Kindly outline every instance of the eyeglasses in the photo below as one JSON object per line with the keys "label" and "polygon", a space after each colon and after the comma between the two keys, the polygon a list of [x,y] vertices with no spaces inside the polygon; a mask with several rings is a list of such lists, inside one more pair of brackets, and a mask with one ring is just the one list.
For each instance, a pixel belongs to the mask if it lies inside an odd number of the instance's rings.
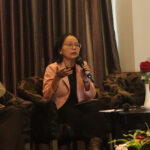
{"label": "eyeglasses", "polygon": [[63,45],[65,45],[71,48],[74,47],[77,49],[80,49],[81,48],[81,44],[79,43],[66,43]]}

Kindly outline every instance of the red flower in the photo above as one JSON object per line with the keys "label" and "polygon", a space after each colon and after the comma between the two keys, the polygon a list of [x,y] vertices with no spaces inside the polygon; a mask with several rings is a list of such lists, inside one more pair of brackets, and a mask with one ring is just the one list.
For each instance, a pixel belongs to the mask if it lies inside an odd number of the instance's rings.
{"label": "red flower", "polygon": [[150,62],[148,61],[144,61],[146,62],[141,62],[140,65],[141,72],[150,72]]}
{"label": "red flower", "polygon": [[140,135],[135,138],[140,139],[144,139],[146,137],[142,136],[140,136]]}
{"label": "red flower", "polygon": [[141,143],[141,139],[137,139],[138,142]]}

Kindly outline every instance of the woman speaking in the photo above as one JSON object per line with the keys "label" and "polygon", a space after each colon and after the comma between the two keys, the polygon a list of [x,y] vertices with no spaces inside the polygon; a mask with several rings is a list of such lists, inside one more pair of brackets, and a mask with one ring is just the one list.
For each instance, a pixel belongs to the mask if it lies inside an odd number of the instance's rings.
{"label": "woman speaking", "polygon": [[55,55],[55,62],[47,66],[44,77],[43,90],[43,94],[45,98],[50,99],[54,101],[58,110],[58,117],[59,123],[66,123],[71,126],[76,136],[89,141],[89,146],[91,150],[100,150],[102,143],[102,139],[105,133],[104,116],[100,115],[96,109],[94,109],[93,105],[85,111],[85,109],[83,110],[79,107],[77,107],[77,104],[85,101],[89,101],[95,98],[96,92],[93,82],[87,76],[86,72],[90,72],[89,67],[85,61],[83,62],[82,66],[76,63],[76,60],[80,53],[81,44],[78,38],[72,34],[69,33],[64,35],[60,38],[56,44],[54,51]]}

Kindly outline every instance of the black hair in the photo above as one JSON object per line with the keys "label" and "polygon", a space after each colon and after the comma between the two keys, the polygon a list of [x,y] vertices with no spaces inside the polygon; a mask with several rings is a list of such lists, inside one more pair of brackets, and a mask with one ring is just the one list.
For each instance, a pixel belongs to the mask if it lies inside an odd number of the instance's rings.
{"label": "black hair", "polygon": [[[63,61],[63,57],[60,53],[60,51],[64,42],[67,37],[71,35],[71,36],[75,36],[73,37],[77,38],[78,42],[80,43],[80,42],[79,38],[75,35],[71,33],[66,33],[60,37],[56,43],[54,49],[54,54],[53,52],[54,56],[54,57],[53,61],[57,61],[55,62],[60,63]],[[80,52],[81,54],[81,49]]]}

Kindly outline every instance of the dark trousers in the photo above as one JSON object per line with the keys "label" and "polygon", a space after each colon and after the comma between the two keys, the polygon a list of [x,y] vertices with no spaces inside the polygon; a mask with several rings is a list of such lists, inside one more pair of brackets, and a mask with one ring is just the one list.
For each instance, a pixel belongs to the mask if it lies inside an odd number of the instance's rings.
{"label": "dark trousers", "polygon": [[23,112],[18,108],[12,106],[8,106],[3,109],[0,110],[0,150],[24,150],[23,133]]}
{"label": "dark trousers", "polygon": [[60,123],[66,123],[70,125],[74,131],[76,136],[79,137],[86,139],[85,138],[89,139],[93,137],[99,137],[103,138],[105,136],[106,132],[106,120],[104,115],[99,113],[98,111],[102,108],[100,100],[96,102],[94,102],[86,103],[81,105],[75,106],[77,105],[70,105],[66,103],[63,107],[58,110],[58,118]]}

